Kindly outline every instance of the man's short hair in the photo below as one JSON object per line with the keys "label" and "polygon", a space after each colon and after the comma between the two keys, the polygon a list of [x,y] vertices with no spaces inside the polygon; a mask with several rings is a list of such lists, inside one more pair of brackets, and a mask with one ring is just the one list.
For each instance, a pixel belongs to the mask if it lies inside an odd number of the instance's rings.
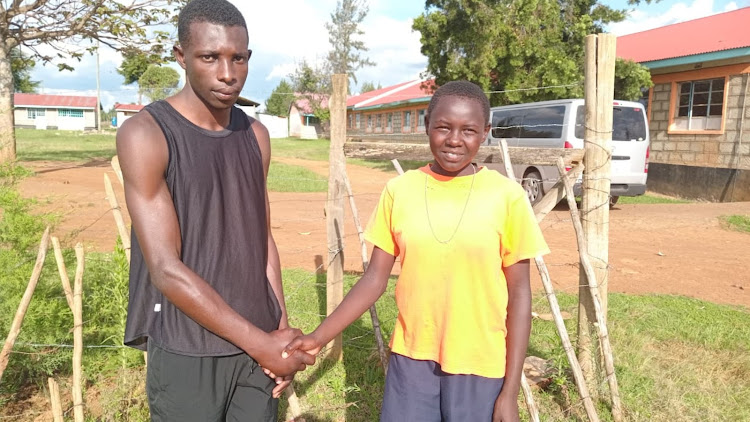
{"label": "man's short hair", "polygon": [[485,116],[485,124],[489,123],[490,104],[487,96],[479,86],[471,82],[463,80],[449,82],[439,87],[432,97],[427,110],[427,116],[429,117],[432,111],[443,97],[459,97],[473,100],[480,104]]}
{"label": "man's short hair", "polygon": [[206,22],[226,26],[238,26],[243,27],[247,33],[247,26],[244,18],[240,11],[232,4],[226,0],[192,0],[183,8],[179,14],[178,21],[178,38],[180,45],[185,46],[190,42],[190,27],[192,23],[201,22]]}

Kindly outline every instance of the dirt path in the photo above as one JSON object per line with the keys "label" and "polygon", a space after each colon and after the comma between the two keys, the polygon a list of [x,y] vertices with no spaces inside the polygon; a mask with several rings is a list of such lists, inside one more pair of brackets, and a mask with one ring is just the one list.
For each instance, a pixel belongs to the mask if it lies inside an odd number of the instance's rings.
{"label": "dirt path", "polygon": [[[700,204],[619,205],[610,214],[610,291],[642,294],[649,293],[680,294],[719,303],[750,306],[750,264],[746,261],[750,254],[750,234],[728,231],[719,226],[718,216],[750,213],[750,203]],[[48,162],[23,163],[38,173],[22,182],[20,188],[24,196],[40,198],[42,210],[59,212],[63,219],[54,232],[69,245],[81,240],[89,250],[112,251],[117,231],[104,194],[103,173],[107,172],[114,183],[120,204],[124,204],[122,189],[107,162],[93,162],[82,165]],[[300,267],[311,271],[319,268],[327,253],[324,209],[326,193],[284,193],[270,192],[273,232],[281,254],[282,264],[285,268]],[[577,251],[569,211],[561,206],[548,215],[541,226],[553,253],[545,258],[557,290],[576,293],[578,280]],[[394,174],[357,166],[348,165],[347,170],[353,189],[362,224],[366,224],[385,183]],[[351,271],[361,271],[361,253],[356,231],[347,207],[345,233],[345,268]],[[294,159],[278,159],[285,163],[303,166],[319,174],[328,175],[328,163]],[[533,288],[542,288],[533,270]]]}

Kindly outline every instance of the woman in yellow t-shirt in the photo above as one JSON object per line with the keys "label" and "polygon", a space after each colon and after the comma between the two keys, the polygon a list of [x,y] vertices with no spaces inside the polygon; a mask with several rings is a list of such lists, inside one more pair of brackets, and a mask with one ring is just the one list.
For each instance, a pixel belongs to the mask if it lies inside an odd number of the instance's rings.
{"label": "woman in yellow t-shirt", "polygon": [[388,182],[364,234],[374,247],[369,267],[335,311],[311,334],[297,338],[286,347],[285,354],[299,349],[314,354],[366,311],[384,292],[396,257],[400,257],[402,269],[396,287],[396,298],[399,314],[390,343],[391,352],[380,421],[517,421],[519,417],[517,400],[522,369],[530,332],[531,298],[529,279],[529,259],[549,252],[524,191],[519,185],[496,172],[471,163],[490,130],[488,98],[479,87],[467,81],[454,81],[441,86],[432,97],[425,118],[425,125],[434,161],[418,170],[412,170]]}

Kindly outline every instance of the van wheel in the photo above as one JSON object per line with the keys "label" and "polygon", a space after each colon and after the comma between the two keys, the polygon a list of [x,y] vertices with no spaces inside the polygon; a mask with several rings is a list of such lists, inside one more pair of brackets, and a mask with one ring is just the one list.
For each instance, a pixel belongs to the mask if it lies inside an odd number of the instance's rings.
{"label": "van wheel", "polygon": [[611,210],[614,206],[615,206],[619,199],[619,196],[610,196],[609,202],[609,206]]}
{"label": "van wheel", "polygon": [[534,205],[540,201],[543,195],[542,188],[542,181],[540,173],[536,171],[533,171],[526,174],[523,179],[521,184],[525,191],[531,205]]}

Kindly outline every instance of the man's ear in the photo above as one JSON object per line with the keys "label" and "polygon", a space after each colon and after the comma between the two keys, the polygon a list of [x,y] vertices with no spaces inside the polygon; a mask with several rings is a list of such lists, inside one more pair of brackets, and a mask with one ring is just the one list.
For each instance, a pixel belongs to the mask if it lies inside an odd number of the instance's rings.
{"label": "man's ear", "polygon": [[183,70],[186,68],[185,63],[185,57],[183,48],[180,44],[176,43],[173,48],[173,53],[175,58],[177,62]]}

